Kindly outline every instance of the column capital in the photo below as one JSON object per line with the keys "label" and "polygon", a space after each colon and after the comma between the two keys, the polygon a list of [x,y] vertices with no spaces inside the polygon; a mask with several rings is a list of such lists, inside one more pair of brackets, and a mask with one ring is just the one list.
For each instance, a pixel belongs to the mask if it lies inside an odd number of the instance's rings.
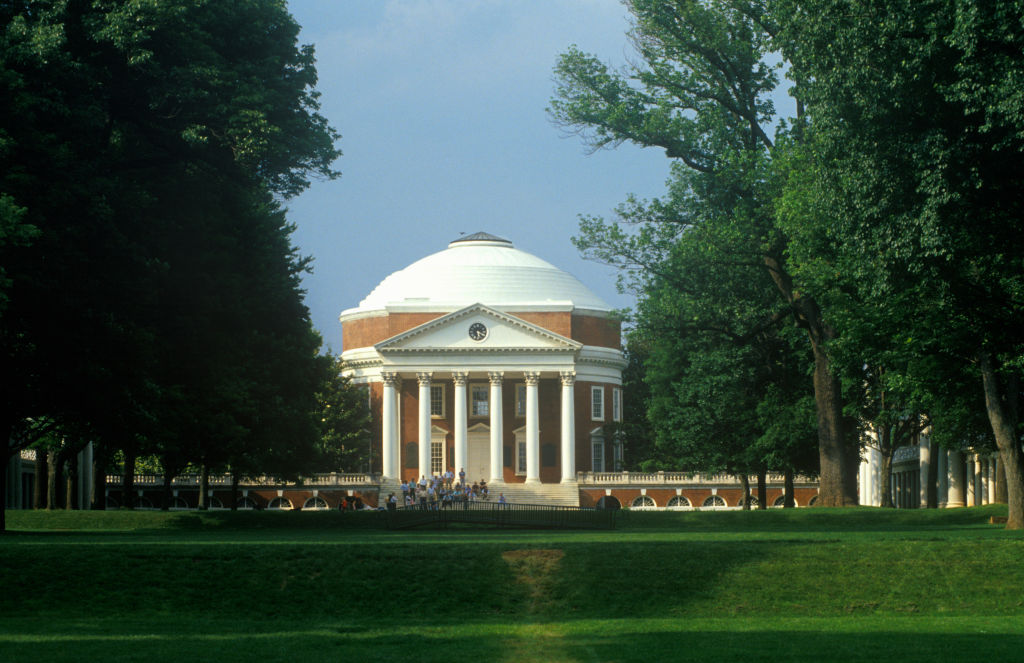
{"label": "column capital", "polygon": [[502,371],[489,371],[488,376],[489,380],[492,385],[501,385],[503,380],[504,372]]}
{"label": "column capital", "polygon": [[529,386],[535,386],[539,384],[540,372],[524,372],[524,379],[525,383]]}
{"label": "column capital", "polygon": [[395,386],[400,382],[400,378],[397,372],[391,371],[381,371],[381,378],[384,383],[391,386]]}
{"label": "column capital", "polygon": [[426,386],[430,386],[432,376],[432,372],[417,372],[416,374],[418,383],[420,387]]}
{"label": "column capital", "polygon": [[561,384],[564,386],[572,386],[576,378],[576,374],[575,371],[561,371],[559,375],[560,375]]}
{"label": "column capital", "polygon": [[452,373],[452,377],[455,385],[458,386],[464,386],[468,383],[469,375],[468,371],[457,371]]}

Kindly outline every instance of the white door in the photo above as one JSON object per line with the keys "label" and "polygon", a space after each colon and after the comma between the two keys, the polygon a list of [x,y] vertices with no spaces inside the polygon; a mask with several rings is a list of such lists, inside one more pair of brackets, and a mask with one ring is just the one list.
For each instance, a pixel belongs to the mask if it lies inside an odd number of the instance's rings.
{"label": "white door", "polygon": [[[469,431],[467,438],[468,448],[467,466],[465,467],[467,484],[471,485],[482,479],[486,481],[490,476],[490,436],[487,430]],[[455,473],[458,474],[458,468]]]}

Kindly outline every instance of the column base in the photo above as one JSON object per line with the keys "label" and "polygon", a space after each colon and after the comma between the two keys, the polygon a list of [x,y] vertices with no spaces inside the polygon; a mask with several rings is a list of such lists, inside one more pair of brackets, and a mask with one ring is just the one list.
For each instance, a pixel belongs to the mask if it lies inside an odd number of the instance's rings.
{"label": "column base", "polygon": [[962,502],[947,502],[945,508],[958,508],[965,507],[965,504]]}
{"label": "column base", "polygon": [[524,483],[526,484],[530,484],[534,485],[542,483],[541,482],[539,478],[533,478],[527,477]]}

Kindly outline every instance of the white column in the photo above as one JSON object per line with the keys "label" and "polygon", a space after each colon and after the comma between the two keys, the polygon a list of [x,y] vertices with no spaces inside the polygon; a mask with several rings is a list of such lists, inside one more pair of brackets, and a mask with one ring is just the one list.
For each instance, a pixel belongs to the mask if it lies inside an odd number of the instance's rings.
{"label": "white column", "polygon": [[78,455],[78,508],[81,510],[89,510],[91,507],[90,501],[94,484],[93,472],[94,450],[93,443],[89,442]]}
{"label": "white column", "polygon": [[468,453],[468,441],[467,394],[468,372],[453,372],[454,388],[454,440],[455,448],[454,471],[456,476],[465,469]]}
{"label": "white column", "polygon": [[867,451],[865,448],[865,458],[861,459],[858,472],[859,499],[859,503],[862,507],[868,505],[868,493],[867,484],[869,468],[869,463],[867,455]]}
{"label": "white column", "polygon": [[928,502],[929,478],[928,480],[929,470],[932,460],[930,452],[930,436],[921,435],[919,441],[919,479],[918,483],[919,489],[916,506],[919,508],[927,508]]}
{"label": "white column", "polygon": [[965,506],[964,481],[964,458],[962,452],[955,450],[948,450],[948,484],[947,507],[952,508],[961,507]]}
{"label": "white column", "polygon": [[574,391],[575,371],[564,371],[560,373],[561,389],[561,463],[562,467],[561,482],[565,483],[575,481],[575,423],[574,400]]}
{"label": "white column", "polygon": [[398,437],[396,427],[396,400],[397,396],[396,387],[398,378],[394,372],[383,372],[381,376],[383,384],[382,397],[382,474],[384,478],[397,480],[399,476],[400,455],[398,447]]}
{"label": "white column", "polygon": [[421,372],[417,374],[418,386],[418,437],[419,459],[419,476],[425,476],[431,473],[430,468],[431,450],[430,446],[431,442],[430,436],[431,432],[430,396],[431,372]]}
{"label": "white column", "polygon": [[938,485],[937,490],[937,504],[938,508],[945,508],[948,501],[948,454],[946,450],[939,448],[937,454],[938,459],[937,476]]}
{"label": "white column", "polygon": [[526,383],[526,479],[526,483],[539,483],[539,383],[540,373],[534,372],[528,372],[523,375]]}
{"label": "white column", "polygon": [[996,472],[997,455],[991,455],[988,460],[988,489],[987,496],[989,504],[995,503],[995,494]]}
{"label": "white column", "polygon": [[503,373],[498,371],[488,373],[490,384],[490,483],[503,482],[503,396],[502,389]]}
{"label": "white column", "polygon": [[881,484],[880,477],[882,464],[881,462],[882,458],[881,453],[876,447],[869,447],[869,463],[868,482],[869,506],[880,506],[881,502],[880,488]]}

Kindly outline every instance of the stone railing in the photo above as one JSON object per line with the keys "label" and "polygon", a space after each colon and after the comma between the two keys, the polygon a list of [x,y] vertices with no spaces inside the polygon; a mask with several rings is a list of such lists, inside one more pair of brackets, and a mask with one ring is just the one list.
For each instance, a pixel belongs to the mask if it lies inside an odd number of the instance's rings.
{"label": "stone railing", "polygon": [[[364,473],[326,473],[308,476],[295,481],[286,481],[270,476],[239,478],[239,487],[264,486],[268,487],[297,486],[332,487],[370,486],[379,484],[379,479],[376,475]],[[162,486],[165,478],[161,475],[138,474],[134,479],[136,488],[143,488],[151,486]],[[172,487],[198,487],[200,475],[180,475],[172,479]],[[232,475],[221,475],[209,475],[209,485],[219,487],[232,485]],[[122,475],[107,475],[106,479],[107,485],[121,485],[124,481]]]}
{"label": "stone railing", "polygon": [[[627,485],[741,485],[739,476],[724,473],[711,473],[664,471],[651,472],[580,472],[576,474],[579,485],[622,486]],[[767,483],[782,485],[784,481],[784,474],[769,473],[766,478]],[[795,476],[794,484],[802,484],[817,483],[814,479],[802,476]],[[749,478],[752,485],[756,485],[756,475]]]}

